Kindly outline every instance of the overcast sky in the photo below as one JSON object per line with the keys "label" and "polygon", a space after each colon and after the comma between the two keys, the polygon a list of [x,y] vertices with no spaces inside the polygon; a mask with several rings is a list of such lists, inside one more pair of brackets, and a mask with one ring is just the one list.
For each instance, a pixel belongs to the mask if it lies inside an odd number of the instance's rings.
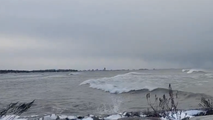
{"label": "overcast sky", "polygon": [[107,69],[128,68],[132,69],[135,68],[213,68],[213,0],[0,0],[0,69],[48,69],[53,68],[90,69],[103,69],[105,66]]}

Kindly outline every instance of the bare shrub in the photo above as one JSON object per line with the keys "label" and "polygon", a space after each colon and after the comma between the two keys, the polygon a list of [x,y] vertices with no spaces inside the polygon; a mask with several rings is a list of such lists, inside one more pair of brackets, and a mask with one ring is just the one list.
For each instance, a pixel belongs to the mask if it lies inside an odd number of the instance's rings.
{"label": "bare shrub", "polygon": [[169,91],[169,97],[167,98],[165,94],[161,97],[157,97],[157,95],[155,95],[155,101],[153,104],[151,101],[151,95],[152,94],[148,93],[146,95],[147,102],[150,107],[153,111],[154,112],[145,112],[149,114],[146,116],[154,117],[158,116],[162,117],[167,118],[169,117],[169,112],[171,112],[173,117],[173,115],[177,115],[178,111],[177,110],[178,102],[175,102],[175,98],[178,98],[178,93],[174,94],[173,90],[172,89],[171,84],[169,84],[169,89],[168,87]]}
{"label": "bare shrub", "polygon": [[213,101],[209,99],[202,97],[201,99],[201,103],[199,105],[205,109],[210,110],[212,110],[213,108]]}

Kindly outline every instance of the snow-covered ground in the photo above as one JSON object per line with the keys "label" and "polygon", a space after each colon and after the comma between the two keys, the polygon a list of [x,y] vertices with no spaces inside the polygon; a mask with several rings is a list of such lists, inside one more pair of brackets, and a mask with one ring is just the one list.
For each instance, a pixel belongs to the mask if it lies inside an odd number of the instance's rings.
{"label": "snow-covered ground", "polygon": [[[40,118],[41,120],[53,120],[66,119],[68,118],[70,120],[96,120],[100,119],[109,120],[117,120],[122,118],[126,118],[127,117],[126,114],[128,113],[122,113],[120,114],[116,114],[107,116],[102,118],[93,116],[93,115],[84,116],[82,117],[74,116],[60,115],[58,116],[54,114],[50,115],[48,115],[41,117]],[[186,111],[179,111],[176,113],[168,112],[168,116],[165,118],[160,118],[163,120],[180,120],[184,118],[190,118],[194,117],[194,115],[201,113],[205,113],[205,111],[203,110],[188,110]],[[23,117],[12,115],[8,115],[6,116],[2,116],[0,119],[1,120],[28,120],[28,118],[38,118],[40,117],[39,116],[31,116],[25,117],[21,116]],[[146,117],[146,115],[141,114],[140,117]],[[139,117],[138,115],[137,117]]]}

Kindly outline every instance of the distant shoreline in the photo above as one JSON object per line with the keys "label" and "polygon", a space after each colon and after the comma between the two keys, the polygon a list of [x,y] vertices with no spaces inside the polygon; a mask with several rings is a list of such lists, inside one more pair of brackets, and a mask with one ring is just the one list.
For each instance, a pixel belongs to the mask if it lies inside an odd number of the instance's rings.
{"label": "distant shoreline", "polygon": [[[83,70],[67,69],[47,69],[43,70],[0,70],[0,74],[15,73],[39,73],[54,72],[83,72],[87,71],[89,72],[93,71],[91,72],[96,71],[128,71],[143,70],[151,70],[149,69],[113,69],[115,70],[111,69],[110,70],[102,69],[93,69]],[[153,70],[155,70],[154,68]]]}
{"label": "distant shoreline", "polygon": [[39,73],[54,72],[78,72],[78,70],[70,69],[47,69],[45,70],[0,70],[0,74],[15,73]]}

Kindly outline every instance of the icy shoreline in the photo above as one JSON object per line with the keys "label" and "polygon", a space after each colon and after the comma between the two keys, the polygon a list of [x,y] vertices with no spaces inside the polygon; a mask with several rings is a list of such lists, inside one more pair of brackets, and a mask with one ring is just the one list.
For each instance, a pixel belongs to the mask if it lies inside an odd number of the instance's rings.
{"label": "icy shoreline", "polygon": [[[168,112],[168,116],[164,118],[165,117],[158,117],[148,116],[146,115],[142,112],[125,112],[118,114],[106,115],[96,116],[92,115],[84,116],[58,115],[54,114],[41,116],[34,115],[30,116],[26,116],[8,115],[0,117],[0,120],[137,120],[144,119],[151,120],[155,119],[164,120],[188,120],[197,116],[202,116],[211,115],[206,113],[209,111],[205,110],[188,110],[186,111],[177,111],[177,113]],[[212,113],[212,110],[211,111]]]}

